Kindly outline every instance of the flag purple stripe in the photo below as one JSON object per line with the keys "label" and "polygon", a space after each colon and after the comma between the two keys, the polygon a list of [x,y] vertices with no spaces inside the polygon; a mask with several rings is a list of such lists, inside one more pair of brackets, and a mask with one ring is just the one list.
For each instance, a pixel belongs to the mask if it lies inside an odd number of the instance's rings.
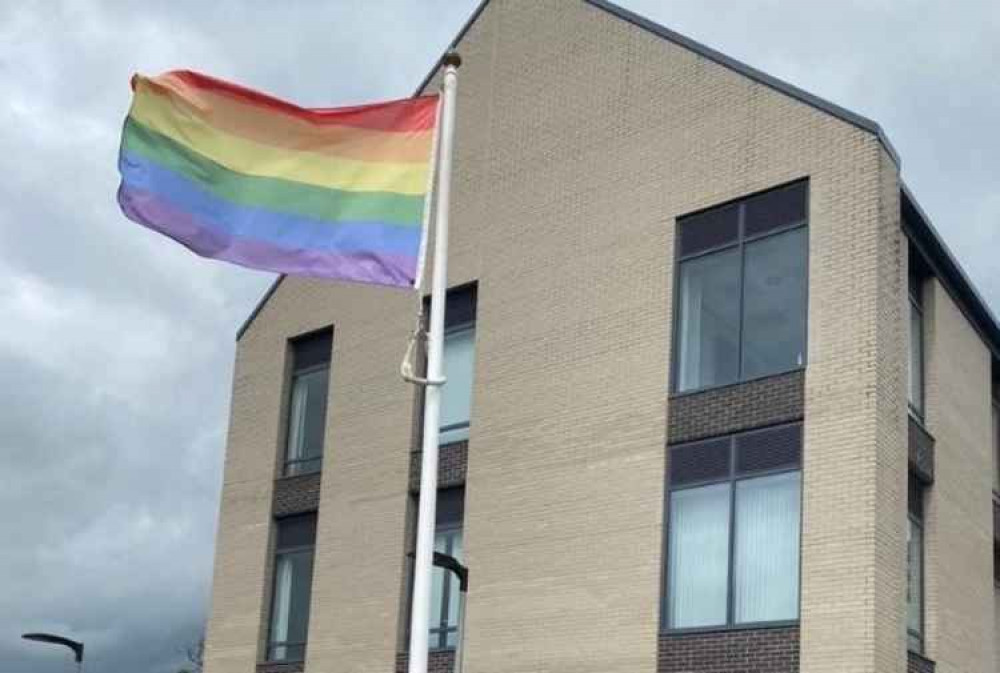
{"label": "flag purple stripe", "polygon": [[118,194],[118,201],[125,215],[153,230],[168,236],[203,257],[220,259],[251,268],[269,270],[280,273],[326,278],[335,278],[347,281],[399,287],[411,287],[417,264],[416,258],[412,256],[384,253],[347,253],[308,249],[290,249],[260,240],[233,235],[215,224],[177,207],[153,193],[123,183]]}

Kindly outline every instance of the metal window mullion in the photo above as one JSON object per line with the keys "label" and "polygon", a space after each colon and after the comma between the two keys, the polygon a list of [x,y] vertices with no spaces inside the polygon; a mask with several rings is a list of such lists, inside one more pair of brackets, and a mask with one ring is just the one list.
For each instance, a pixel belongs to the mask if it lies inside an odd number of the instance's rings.
{"label": "metal window mullion", "polygon": [[737,448],[736,435],[730,437],[730,471],[729,478],[730,498],[729,521],[729,531],[727,583],[727,608],[726,625],[731,626],[735,625],[734,602],[734,561],[735,539],[736,482]]}
{"label": "metal window mullion", "polygon": [[[439,630],[438,637],[438,649],[444,649],[447,647],[448,623],[448,619],[450,603],[451,576],[440,568],[436,568],[435,571],[441,571],[442,575],[442,584],[441,605],[439,606],[438,625]],[[446,538],[445,553],[452,557],[453,554],[454,532],[448,532]]]}
{"label": "metal window mullion", "polygon": [[738,214],[738,239],[740,263],[739,270],[739,291],[738,314],[738,333],[737,350],[738,364],[736,381],[742,381],[744,376],[743,368],[744,334],[745,275],[745,216],[746,206],[745,202],[739,205]]}

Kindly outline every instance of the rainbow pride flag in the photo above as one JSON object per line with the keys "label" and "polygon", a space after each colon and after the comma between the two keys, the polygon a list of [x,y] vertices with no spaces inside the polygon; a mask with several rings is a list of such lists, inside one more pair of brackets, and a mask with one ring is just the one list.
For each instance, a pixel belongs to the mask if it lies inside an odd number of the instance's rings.
{"label": "rainbow pride flag", "polygon": [[202,256],[273,272],[393,286],[414,286],[424,243],[424,209],[429,185],[438,96],[429,96],[361,106],[329,109],[306,109],[248,89],[189,71],[173,71],[154,78],[133,77],[133,101],[124,126],[119,161],[121,183],[117,198],[126,217],[177,241]]}

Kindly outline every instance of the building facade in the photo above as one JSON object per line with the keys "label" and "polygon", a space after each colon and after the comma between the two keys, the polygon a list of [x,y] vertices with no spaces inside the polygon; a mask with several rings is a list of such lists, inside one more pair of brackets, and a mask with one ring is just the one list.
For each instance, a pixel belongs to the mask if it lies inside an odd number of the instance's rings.
{"label": "building facade", "polygon": [[[462,55],[457,116],[437,544],[471,568],[464,664],[472,673],[585,672],[716,673],[997,672],[1000,595],[994,588],[1000,329],[901,180],[899,158],[878,125],[601,0],[491,0],[482,4],[454,43]],[[281,278],[239,333],[206,658],[206,673],[387,672],[406,668],[410,565],[419,474],[420,397],[397,373],[415,312],[413,295],[397,290]],[[434,585],[431,667],[450,671],[455,639],[456,586],[439,575]],[[417,91],[436,90],[437,68]]]}

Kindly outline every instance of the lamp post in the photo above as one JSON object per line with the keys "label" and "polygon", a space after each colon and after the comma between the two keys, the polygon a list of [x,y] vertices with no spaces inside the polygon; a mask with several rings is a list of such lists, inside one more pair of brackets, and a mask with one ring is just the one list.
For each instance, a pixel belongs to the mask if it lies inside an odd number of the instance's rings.
{"label": "lamp post", "polygon": [[22,635],[23,639],[64,646],[73,651],[78,673],[82,673],[83,667],[84,644],[61,636],[45,633],[27,633]]}

